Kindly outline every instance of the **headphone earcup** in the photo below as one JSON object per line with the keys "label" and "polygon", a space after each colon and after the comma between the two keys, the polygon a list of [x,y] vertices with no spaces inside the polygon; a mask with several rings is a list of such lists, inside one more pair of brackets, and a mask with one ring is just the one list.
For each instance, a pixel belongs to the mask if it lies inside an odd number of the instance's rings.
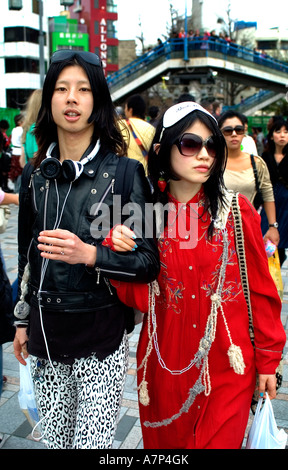
{"label": "headphone earcup", "polygon": [[79,178],[83,171],[84,166],[81,162],[70,160],[64,160],[61,165],[60,161],[56,158],[48,156],[40,165],[40,170],[45,179],[59,179],[61,176],[69,182],[73,182]]}
{"label": "headphone earcup", "polygon": [[62,164],[62,169],[63,177],[70,182],[74,182],[77,178],[78,179],[81,174],[83,170],[83,166],[80,162],[71,160],[64,160]]}
{"label": "headphone earcup", "polygon": [[68,181],[72,182],[76,180],[79,177],[78,172],[78,162],[74,162],[73,160],[64,160],[64,162],[62,164],[62,169],[63,177]]}
{"label": "headphone earcup", "polygon": [[51,157],[47,158],[45,158],[40,165],[40,169],[43,176],[47,179],[56,179],[60,177],[62,170],[62,166],[60,162],[57,158]]}

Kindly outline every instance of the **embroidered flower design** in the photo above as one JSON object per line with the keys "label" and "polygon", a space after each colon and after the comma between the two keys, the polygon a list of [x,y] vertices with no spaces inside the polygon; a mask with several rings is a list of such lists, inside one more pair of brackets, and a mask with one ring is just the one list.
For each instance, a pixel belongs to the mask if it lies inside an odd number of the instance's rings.
{"label": "embroidered flower design", "polygon": [[[212,242],[206,239],[206,244],[209,244],[214,252],[217,252],[220,247],[221,252],[220,256],[214,270],[211,274],[210,280],[204,280],[201,288],[206,292],[206,297],[209,297],[214,294],[217,287],[222,261],[222,245],[223,247],[222,239],[220,230],[215,232]],[[222,302],[234,301],[241,291],[241,281],[235,277],[235,280],[225,281],[223,285],[222,292]],[[229,241],[228,256],[228,260],[227,265],[234,266],[236,263],[235,257],[236,255],[235,247],[231,246],[231,241]],[[229,227],[232,222],[230,214],[228,218],[227,224]]]}
{"label": "embroidered flower design", "polygon": [[179,301],[183,299],[183,292],[185,289],[183,282],[179,281],[170,277],[168,277],[167,272],[163,270],[161,277],[161,282],[162,286],[164,286],[163,290],[165,291],[165,296],[161,297],[160,303],[164,306],[165,304],[168,309],[172,309],[176,314],[181,314],[181,309],[179,305]]}

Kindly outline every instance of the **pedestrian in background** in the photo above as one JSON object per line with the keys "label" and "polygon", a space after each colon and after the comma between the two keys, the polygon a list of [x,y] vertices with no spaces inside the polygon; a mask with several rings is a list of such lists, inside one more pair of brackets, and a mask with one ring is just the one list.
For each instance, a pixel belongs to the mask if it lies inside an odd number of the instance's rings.
{"label": "pedestrian in background", "polygon": [[247,153],[251,155],[256,155],[258,154],[255,142],[252,136],[248,134],[248,120],[246,116],[244,115],[243,114],[244,126],[244,135],[242,141],[241,147],[242,151]]}
{"label": "pedestrian in background", "polygon": [[0,185],[3,191],[7,193],[14,191],[8,187],[8,174],[10,170],[11,164],[11,156],[10,141],[11,139],[7,136],[7,132],[10,126],[7,120],[4,119],[0,121],[1,156],[0,161]]}
{"label": "pedestrian in background", "polygon": [[[275,220],[279,230],[280,238],[278,249],[280,264],[281,265],[285,262],[286,256],[285,250],[288,248],[288,121],[282,118],[278,119],[275,119],[269,131],[267,141],[268,150],[263,153],[262,156],[267,165],[272,183],[275,200],[276,212],[276,218]],[[261,225],[263,233],[265,233],[270,222],[265,213],[261,213]]]}
{"label": "pedestrian in background", "polygon": [[149,123],[155,127],[156,128],[157,126],[159,114],[159,107],[157,106],[151,106],[149,109],[148,113],[149,115]]}
{"label": "pedestrian in background", "polygon": [[21,180],[22,168],[20,164],[21,151],[22,141],[23,127],[24,117],[22,113],[19,114],[14,117],[15,126],[12,130],[11,135],[11,141],[12,151],[10,171],[8,176],[14,185],[14,192],[19,193],[20,184]]}
{"label": "pedestrian in background", "polygon": [[23,124],[22,147],[20,163],[23,169],[27,162],[32,160],[35,156],[38,149],[36,138],[34,134],[35,124],[41,104],[42,98],[42,89],[37,89],[33,91],[28,100],[25,109],[25,119]]}
{"label": "pedestrian in background", "polygon": [[147,174],[148,152],[155,134],[155,130],[154,126],[147,122],[145,113],[146,105],[144,100],[141,95],[133,95],[127,99],[124,109],[126,119],[120,122],[123,136],[128,146],[127,156],[137,160],[142,163],[146,174]]}
{"label": "pedestrian in background", "polygon": [[255,163],[260,190],[263,200],[263,207],[269,220],[269,226],[264,236],[264,241],[269,239],[277,246],[279,242],[279,233],[275,225],[276,219],[276,213],[273,190],[268,169],[262,158],[258,155],[251,155],[241,150],[241,146],[245,131],[244,126],[245,121],[242,114],[232,110],[229,110],[221,115],[218,121],[219,126],[225,139],[228,151],[228,156],[227,163],[224,174],[224,181],[227,188],[238,192],[245,195],[253,205],[257,192],[256,182],[252,164],[252,157]]}

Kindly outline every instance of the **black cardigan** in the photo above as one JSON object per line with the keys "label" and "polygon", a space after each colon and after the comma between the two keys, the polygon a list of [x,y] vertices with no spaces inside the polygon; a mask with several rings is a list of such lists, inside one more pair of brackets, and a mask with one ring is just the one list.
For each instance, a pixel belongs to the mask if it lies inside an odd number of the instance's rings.
{"label": "black cardigan", "polygon": [[278,182],[281,182],[288,190],[288,153],[287,153],[279,164],[278,165],[276,161],[274,155],[268,152],[264,152],[262,155],[263,160],[266,162],[270,175],[270,177],[272,185],[274,185]]}

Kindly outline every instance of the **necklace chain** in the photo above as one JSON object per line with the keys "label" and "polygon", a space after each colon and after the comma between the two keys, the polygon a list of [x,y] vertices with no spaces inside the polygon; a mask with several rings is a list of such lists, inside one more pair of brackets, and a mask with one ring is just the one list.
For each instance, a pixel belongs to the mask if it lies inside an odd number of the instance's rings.
{"label": "necklace chain", "polygon": [[[210,319],[209,315],[207,322],[204,335],[199,344],[199,348],[194,357],[187,366],[179,370],[178,369],[172,370],[167,366],[161,355],[159,347],[157,332],[157,322],[155,310],[154,308],[152,312],[153,336],[154,346],[156,351],[159,363],[163,369],[165,369],[172,375],[180,375],[190,370],[195,365],[199,365],[199,349],[201,348],[201,355],[208,355],[212,343],[215,337],[217,319],[217,308],[220,304],[221,300],[221,295],[225,278],[226,269],[228,258],[228,236],[226,228],[221,230],[223,237],[223,251],[221,268],[220,269],[218,285],[216,292],[217,293],[211,296],[212,304],[216,309],[212,309],[214,313]],[[210,325],[212,320],[213,326]]]}

